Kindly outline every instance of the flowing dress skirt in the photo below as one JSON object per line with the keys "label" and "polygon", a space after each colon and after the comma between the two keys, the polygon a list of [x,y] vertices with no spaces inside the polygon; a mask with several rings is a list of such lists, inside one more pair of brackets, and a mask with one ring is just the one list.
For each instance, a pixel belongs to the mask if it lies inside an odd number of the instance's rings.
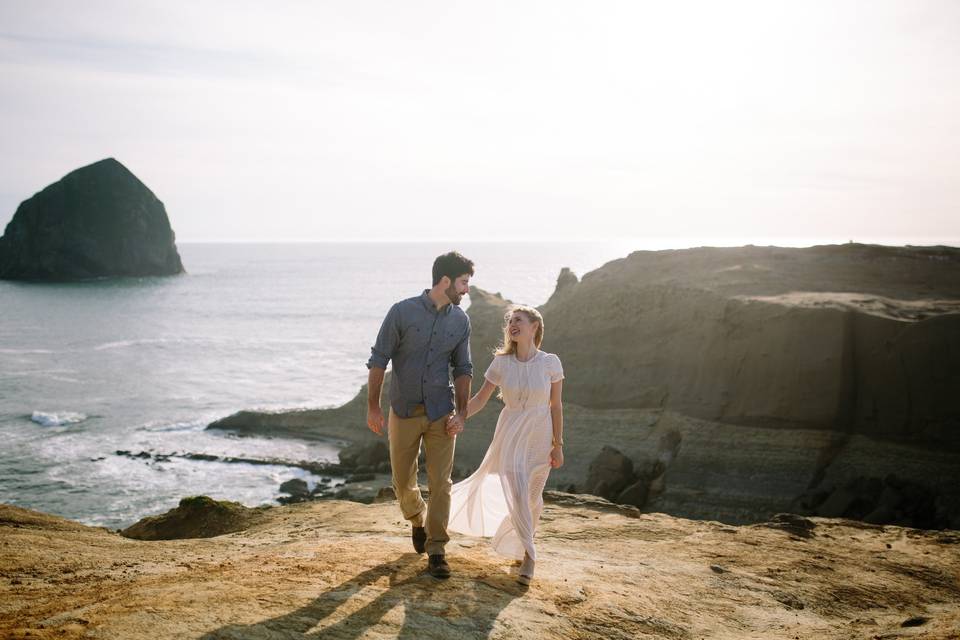
{"label": "flowing dress skirt", "polygon": [[536,560],[533,538],[543,507],[542,493],[550,471],[549,459],[552,443],[551,415],[548,404],[538,404],[526,409],[505,407],[500,414],[492,441],[478,469],[467,478],[453,485],[451,492],[451,506],[448,530],[475,536],[492,537],[492,547],[498,553],[520,561],[525,553]]}

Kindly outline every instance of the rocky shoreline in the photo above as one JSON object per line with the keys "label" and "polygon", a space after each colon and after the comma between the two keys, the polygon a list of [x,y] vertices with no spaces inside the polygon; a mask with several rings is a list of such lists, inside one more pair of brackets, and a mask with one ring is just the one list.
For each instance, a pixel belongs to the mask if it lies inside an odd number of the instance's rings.
{"label": "rocky shoreline", "polygon": [[[960,529],[960,487],[952,479],[960,462],[960,353],[953,336],[960,334],[960,249],[945,247],[886,247],[852,244],[798,249],[774,247],[707,248],[635,253],[586,274],[580,281],[568,270],[561,271],[555,292],[541,310],[548,321],[544,349],[559,354],[565,365],[566,466],[551,472],[548,488],[590,493],[652,511],[739,524],[763,521],[781,510],[910,526]],[[269,413],[242,411],[208,426],[242,435],[340,440],[365,448],[378,440],[365,428],[366,388],[338,408]],[[499,337],[503,314],[510,301],[474,287],[471,292],[472,349],[476,371],[484,372]],[[492,436],[499,408],[493,401],[458,438],[456,458],[461,476],[477,467]],[[626,474],[605,466],[603,447],[610,447],[630,463]]]}
{"label": "rocky shoreline", "polygon": [[[319,490],[294,479],[277,488],[285,505],[252,508],[195,495],[120,532],[0,504],[0,636],[15,638],[262,638],[291,637],[636,638],[955,638],[960,627],[960,484],[960,397],[959,334],[960,251],[948,248],[879,248],[856,245],[798,250],[756,247],[637,253],[578,278],[562,271],[555,294],[542,309],[549,325],[544,349],[559,354],[565,363],[565,466],[551,472],[539,527],[537,577],[529,590],[516,583],[516,567],[491,553],[486,540],[455,535],[447,549],[454,575],[440,584],[424,573],[389,487],[387,444],[365,428],[366,389],[340,408],[269,413],[242,411],[207,426],[243,435],[344,442],[338,463],[118,450],[114,455],[161,461],[172,456],[229,463],[286,465],[320,476]],[[485,371],[508,300],[475,288],[470,295],[475,367]],[[476,468],[491,438],[498,411],[492,406],[470,421],[457,442],[457,478]]]}

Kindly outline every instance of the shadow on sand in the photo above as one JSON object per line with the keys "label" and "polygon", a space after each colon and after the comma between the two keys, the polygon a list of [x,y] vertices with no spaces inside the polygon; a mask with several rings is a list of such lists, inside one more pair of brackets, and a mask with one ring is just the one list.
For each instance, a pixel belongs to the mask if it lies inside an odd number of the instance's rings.
{"label": "shadow on sand", "polygon": [[251,624],[230,624],[205,634],[199,640],[217,640],[311,638],[352,639],[379,625],[378,633],[399,639],[446,638],[488,638],[500,613],[511,601],[525,593],[527,589],[506,574],[491,575],[489,565],[460,560],[453,565],[454,575],[446,581],[437,580],[425,573],[425,563],[422,556],[409,553],[365,571],[339,584],[332,586],[310,603],[286,614]]}

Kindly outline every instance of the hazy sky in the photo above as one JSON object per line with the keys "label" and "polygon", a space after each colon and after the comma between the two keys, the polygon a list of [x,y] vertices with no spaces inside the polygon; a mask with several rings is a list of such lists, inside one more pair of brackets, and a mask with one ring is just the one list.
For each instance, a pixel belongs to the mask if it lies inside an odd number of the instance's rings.
{"label": "hazy sky", "polygon": [[237,2],[0,0],[0,225],[6,225],[20,202],[77,167],[111,156],[125,164],[164,201],[178,239],[568,239],[676,236],[960,239],[960,1],[622,2],[452,2]]}

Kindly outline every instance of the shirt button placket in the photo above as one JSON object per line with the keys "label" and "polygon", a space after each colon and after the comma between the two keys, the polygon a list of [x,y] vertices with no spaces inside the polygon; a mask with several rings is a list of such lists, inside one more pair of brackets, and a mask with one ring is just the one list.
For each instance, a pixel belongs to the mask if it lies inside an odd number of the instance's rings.
{"label": "shirt button placket", "polygon": [[439,316],[438,314],[434,314],[431,332],[431,335],[428,340],[428,348],[424,363],[424,376],[421,382],[421,397],[423,397],[425,409],[429,402],[425,387],[428,379],[430,362],[430,355],[432,352],[432,341],[437,332],[436,327]]}

